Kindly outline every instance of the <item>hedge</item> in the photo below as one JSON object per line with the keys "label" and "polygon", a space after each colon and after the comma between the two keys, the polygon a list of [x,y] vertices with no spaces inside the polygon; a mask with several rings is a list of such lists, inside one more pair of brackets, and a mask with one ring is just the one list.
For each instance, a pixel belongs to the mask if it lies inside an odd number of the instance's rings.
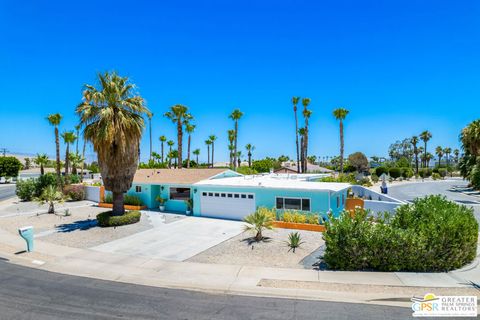
{"label": "hedge", "polygon": [[112,211],[108,211],[99,214],[96,216],[99,227],[113,227],[131,224],[139,222],[142,214],[138,211],[126,211],[123,215],[119,216],[111,216]]}
{"label": "hedge", "polygon": [[422,272],[446,271],[459,268],[474,260],[476,253],[478,237],[478,224],[471,209],[457,204],[437,195],[415,200],[413,204],[408,204],[398,207],[394,216],[385,214],[374,220],[367,211],[358,208],[353,219],[347,211],[343,213],[338,219],[329,219],[326,223],[326,231],[322,234],[326,244],[324,259],[329,268],[339,270],[413,271]]}

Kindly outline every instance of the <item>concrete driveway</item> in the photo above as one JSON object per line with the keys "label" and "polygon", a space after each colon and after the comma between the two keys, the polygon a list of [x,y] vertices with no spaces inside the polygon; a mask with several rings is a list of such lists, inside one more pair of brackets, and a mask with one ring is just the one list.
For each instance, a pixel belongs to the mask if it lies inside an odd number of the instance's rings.
{"label": "concrete driveway", "polygon": [[195,217],[189,217],[170,223],[158,224],[152,229],[94,247],[90,249],[103,252],[155,258],[174,261],[183,261],[195,255],[237,235],[242,232],[244,223],[237,221],[230,221],[226,220]]}

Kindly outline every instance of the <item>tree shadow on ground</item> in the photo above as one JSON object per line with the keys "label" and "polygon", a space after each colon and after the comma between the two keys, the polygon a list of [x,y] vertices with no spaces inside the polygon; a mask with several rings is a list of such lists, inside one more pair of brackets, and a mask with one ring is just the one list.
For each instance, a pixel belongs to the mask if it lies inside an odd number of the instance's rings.
{"label": "tree shadow on ground", "polygon": [[246,242],[249,246],[254,244],[258,244],[264,242],[266,242],[267,243],[272,241],[272,238],[268,237],[262,237],[264,238],[260,241],[258,241],[254,238],[256,237],[249,237],[244,239],[240,241],[242,242]]}
{"label": "tree shadow on ground", "polygon": [[77,230],[85,231],[95,227],[98,227],[97,220],[95,219],[89,219],[85,220],[77,221],[74,222],[57,226],[57,232],[68,233],[66,232],[71,232]]}

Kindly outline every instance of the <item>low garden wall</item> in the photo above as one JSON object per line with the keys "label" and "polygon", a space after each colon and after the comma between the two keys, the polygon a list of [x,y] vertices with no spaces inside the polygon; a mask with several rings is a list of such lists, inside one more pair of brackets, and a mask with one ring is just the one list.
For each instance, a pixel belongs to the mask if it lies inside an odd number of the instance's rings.
{"label": "low garden wall", "polygon": [[85,199],[88,200],[96,202],[100,202],[100,188],[102,187],[92,186],[84,186],[85,194]]}
{"label": "low garden wall", "polygon": [[370,210],[374,213],[383,212],[387,211],[388,212],[394,213],[396,208],[401,205],[406,203],[405,202],[383,194],[374,191],[359,185],[353,185],[351,188],[353,195],[364,200],[364,208]]}

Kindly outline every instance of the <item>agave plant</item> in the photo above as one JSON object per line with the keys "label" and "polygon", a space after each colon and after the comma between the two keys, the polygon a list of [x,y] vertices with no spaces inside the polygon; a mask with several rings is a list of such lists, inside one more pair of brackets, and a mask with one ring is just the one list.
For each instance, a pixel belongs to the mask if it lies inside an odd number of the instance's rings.
{"label": "agave plant", "polygon": [[287,244],[290,248],[289,251],[292,250],[294,254],[296,249],[296,248],[300,247],[304,242],[303,240],[302,242],[301,236],[299,232],[292,232],[290,233],[289,234]]}
{"label": "agave plant", "polygon": [[244,221],[248,224],[244,226],[244,231],[252,231],[256,234],[254,240],[258,242],[264,240],[263,234],[263,230],[267,229],[269,230],[273,229],[273,224],[274,220],[270,212],[267,208],[259,208],[253,213],[244,218]]}

